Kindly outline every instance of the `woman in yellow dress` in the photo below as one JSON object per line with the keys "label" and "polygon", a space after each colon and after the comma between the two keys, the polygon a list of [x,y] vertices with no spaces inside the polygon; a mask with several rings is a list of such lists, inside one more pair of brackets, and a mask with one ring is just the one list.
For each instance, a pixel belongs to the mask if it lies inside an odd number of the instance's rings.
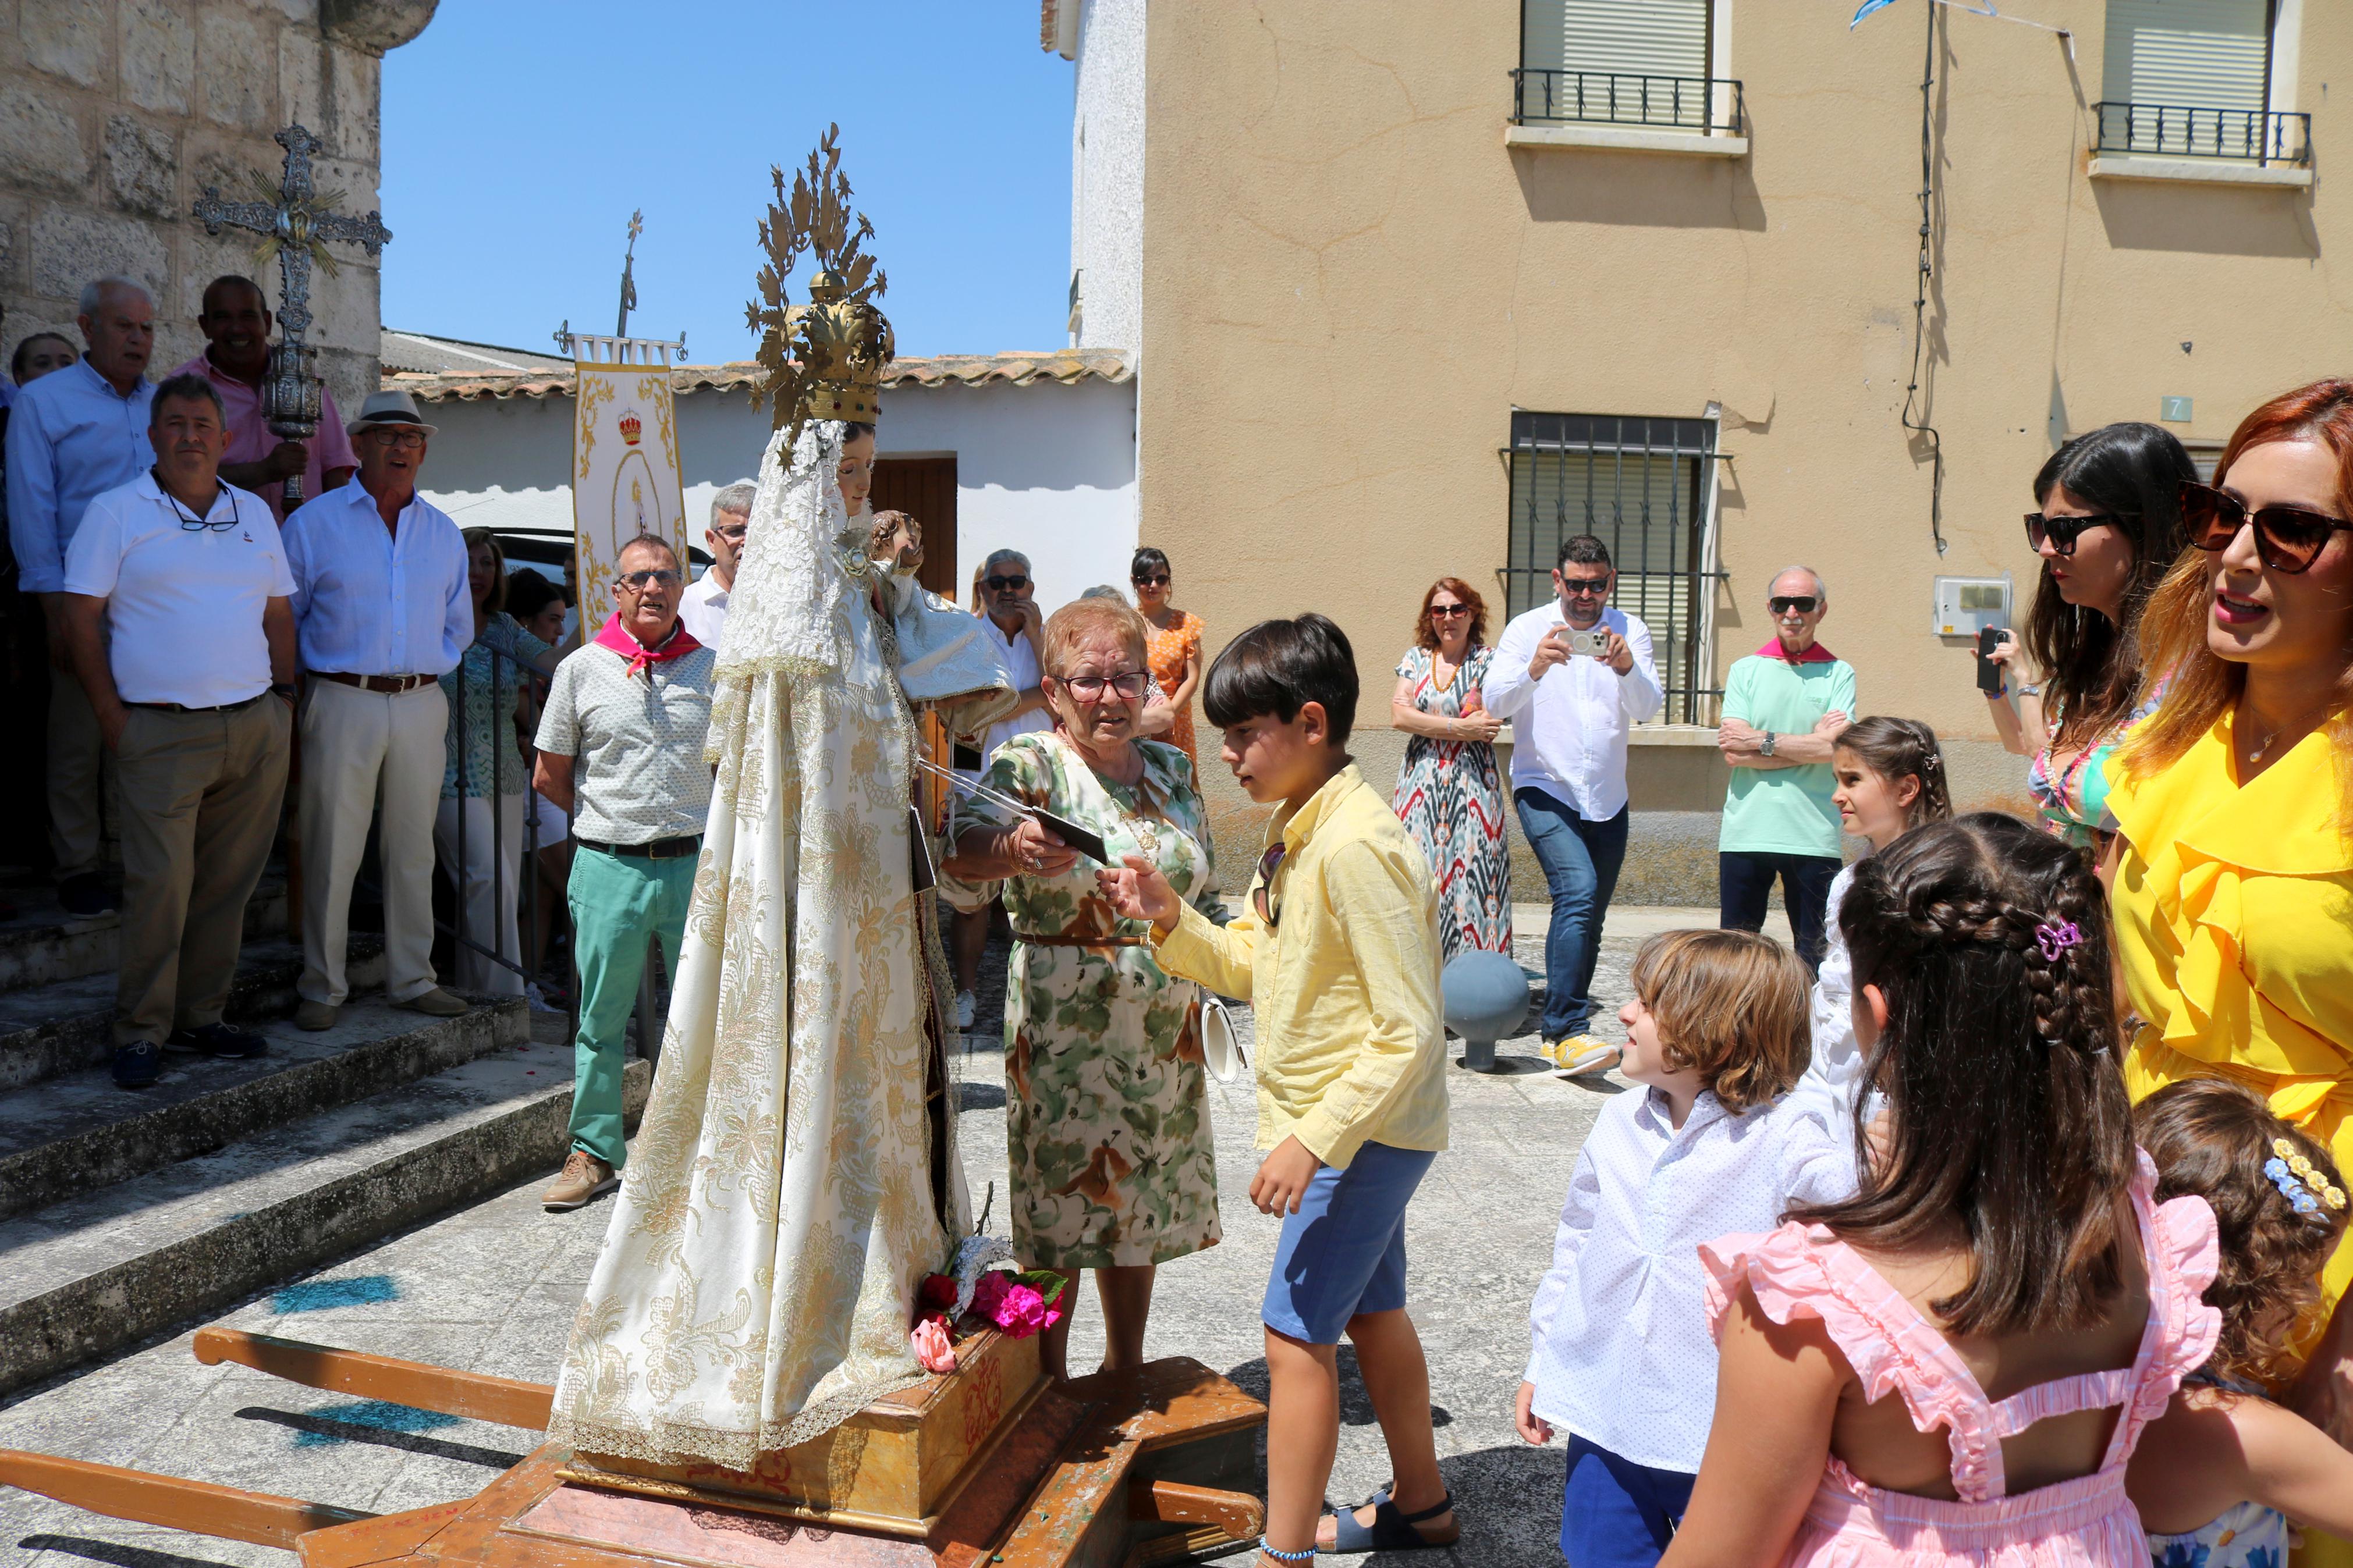
{"label": "woman in yellow dress", "polygon": [[[2220,459],[2213,485],[2184,484],[2183,516],[2190,542],[2142,617],[2143,669],[2172,676],[2163,704],[2127,740],[2111,764],[2107,808],[2118,836],[2108,855],[2118,954],[2137,1026],[2125,1071],[2136,1100],[2179,1079],[2222,1076],[2252,1086],[2278,1114],[2327,1144],[2340,1163],[2353,1160],[2353,380],[2327,380],[2272,399],[2242,421]],[[2338,1247],[2323,1274],[2329,1320],[2293,1401],[2353,1447],[2353,1405],[2337,1391],[2353,1381],[2353,1309],[2340,1305],[2353,1279],[2353,1241]],[[2353,1553],[2336,1542],[2306,1560],[2353,1564]]]}

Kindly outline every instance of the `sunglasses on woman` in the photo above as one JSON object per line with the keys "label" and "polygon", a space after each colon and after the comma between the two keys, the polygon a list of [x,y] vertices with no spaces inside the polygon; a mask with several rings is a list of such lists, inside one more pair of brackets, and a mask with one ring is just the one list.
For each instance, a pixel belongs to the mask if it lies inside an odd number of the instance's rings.
{"label": "sunglasses on woman", "polygon": [[1468,605],[1458,604],[1433,604],[1429,607],[1429,614],[1433,617],[1451,617],[1457,616],[1466,616],[1471,613]]}
{"label": "sunglasses on woman", "polygon": [[1155,575],[1138,575],[1132,578],[1132,582],[1136,587],[1167,586],[1171,582],[1170,574],[1165,573]]}
{"label": "sunglasses on woman", "polygon": [[2039,552],[2047,540],[2055,554],[2072,557],[2080,535],[2091,529],[2102,526],[2120,526],[2127,521],[2126,514],[2095,514],[2074,516],[2051,516],[2037,512],[2025,514],[2024,522],[2031,549]]}
{"label": "sunglasses on woman", "polygon": [[2299,574],[2309,569],[2334,532],[2353,529],[2353,522],[2295,507],[2266,507],[2250,512],[2240,500],[2219,489],[2193,481],[2184,481],[2179,492],[2185,528],[2190,544],[2212,553],[2228,548],[2242,529],[2253,523],[2259,559],[2267,568],[2288,574]]}

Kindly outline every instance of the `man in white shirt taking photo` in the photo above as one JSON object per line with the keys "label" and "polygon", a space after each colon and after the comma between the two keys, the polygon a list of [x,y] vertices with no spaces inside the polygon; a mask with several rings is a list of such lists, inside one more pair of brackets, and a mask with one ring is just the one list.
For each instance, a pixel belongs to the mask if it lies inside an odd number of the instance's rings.
{"label": "man in white shirt taking photo", "polygon": [[1618,1065],[1621,1049],[1591,1035],[1592,987],[1602,923],[1626,853],[1630,806],[1626,782],[1628,730],[1657,715],[1664,702],[1644,621],[1607,605],[1616,579],[1608,550],[1596,536],[1579,533],[1563,542],[1551,578],[1557,598],[1513,618],[1500,637],[1482,694],[1487,710],[1514,725],[1512,783],[1520,824],[1546,876],[1553,907],[1546,942],[1546,995],[1540,1028],[1545,1054],[1568,1077],[1599,1073]]}

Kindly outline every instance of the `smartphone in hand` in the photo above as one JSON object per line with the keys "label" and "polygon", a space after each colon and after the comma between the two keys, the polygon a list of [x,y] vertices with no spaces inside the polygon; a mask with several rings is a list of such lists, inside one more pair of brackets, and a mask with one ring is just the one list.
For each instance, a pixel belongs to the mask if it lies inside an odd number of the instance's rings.
{"label": "smartphone in hand", "polygon": [[1978,638],[1976,666],[1977,684],[1979,690],[1989,695],[1995,695],[2003,692],[2005,683],[2002,667],[1988,657],[1999,647],[2008,633],[2006,628],[1989,626],[1980,629]]}

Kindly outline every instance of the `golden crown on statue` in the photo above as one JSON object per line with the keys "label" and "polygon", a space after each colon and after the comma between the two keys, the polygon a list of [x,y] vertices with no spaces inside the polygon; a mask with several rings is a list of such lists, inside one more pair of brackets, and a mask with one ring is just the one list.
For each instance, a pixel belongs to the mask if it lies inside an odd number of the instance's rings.
{"label": "golden crown on statue", "polygon": [[[881,374],[895,347],[889,321],[872,302],[887,287],[886,275],[860,247],[874,233],[870,220],[849,209],[850,185],[839,171],[838,128],[831,125],[787,192],[782,168],[771,169],[776,195],[758,230],[769,260],[757,276],[760,299],[747,304],[747,322],[762,335],[757,359],[767,374],[754,392],[754,401],[770,400],[775,426],[788,428],[787,450],[808,417],[871,423],[878,418]],[[804,306],[788,304],[786,289],[794,263],[806,252],[817,264]]]}

